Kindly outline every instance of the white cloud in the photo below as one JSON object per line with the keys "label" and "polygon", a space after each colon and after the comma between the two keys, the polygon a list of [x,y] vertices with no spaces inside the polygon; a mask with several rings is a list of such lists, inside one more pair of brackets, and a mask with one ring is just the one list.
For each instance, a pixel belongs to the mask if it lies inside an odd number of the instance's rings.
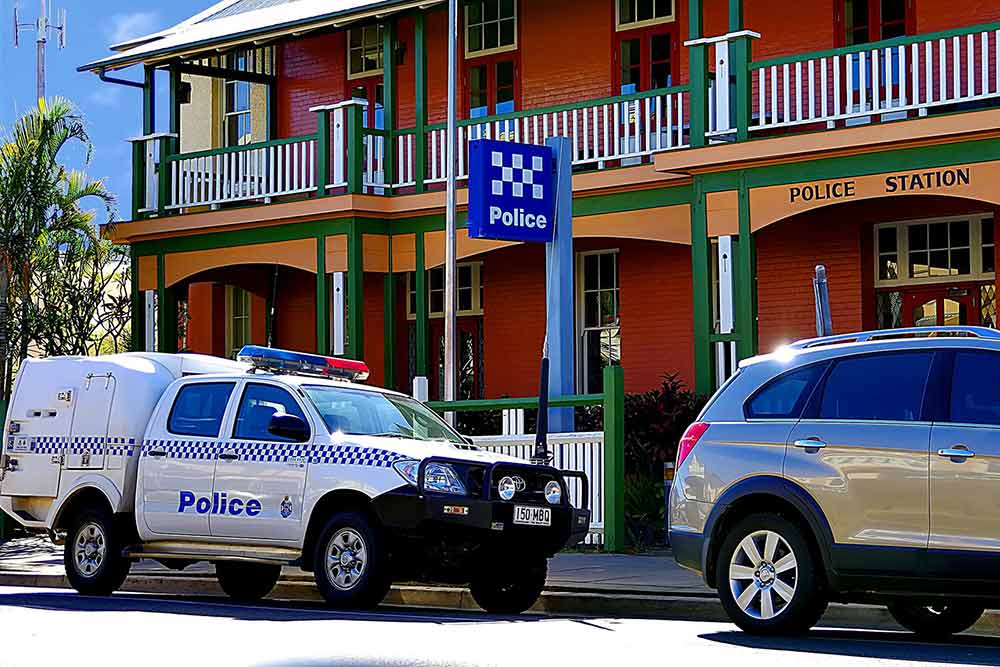
{"label": "white cloud", "polygon": [[108,84],[101,84],[96,86],[89,96],[89,100],[94,104],[100,106],[116,106],[119,104],[121,89],[116,86]]}
{"label": "white cloud", "polygon": [[159,24],[159,16],[157,11],[137,12],[115,14],[111,16],[107,32],[109,38],[112,44],[120,43],[136,37],[143,36],[157,31]]}

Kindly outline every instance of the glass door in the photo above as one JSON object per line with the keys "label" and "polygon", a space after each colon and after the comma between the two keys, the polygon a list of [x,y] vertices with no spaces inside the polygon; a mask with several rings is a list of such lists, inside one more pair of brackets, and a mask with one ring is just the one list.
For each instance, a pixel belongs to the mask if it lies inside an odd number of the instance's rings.
{"label": "glass door", "polygon": [[934,289],[907,292],[904,297],[903,324],[908,327],[941,326],[963,326],[980,324],[977,287],[943,287]]}
{"label": "glass door", "polygon": [[[481,317],[463,317],[457,319],[457,367],[458,379],[456,396],[457,400],[470,400],[483,398],[482,343]],[[431,369],[429,381],[429,393],[432,400],[444,400],[444,360],[445,356],[444,333],[444,319],[434,319],[431,324],[431,338],[436,352],[434,360],[435,367]]]}

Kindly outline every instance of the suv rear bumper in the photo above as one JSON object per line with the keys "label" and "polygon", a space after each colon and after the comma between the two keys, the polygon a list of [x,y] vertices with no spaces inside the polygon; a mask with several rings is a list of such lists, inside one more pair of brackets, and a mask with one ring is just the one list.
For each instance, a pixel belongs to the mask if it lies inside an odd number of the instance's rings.
{"label": "suv rear bumper", "polygon": [[705,543],[705,536],[701,533],[671,530],[669,534],[670,542],[676,562],[686,568],[703,573],[703,558]]}

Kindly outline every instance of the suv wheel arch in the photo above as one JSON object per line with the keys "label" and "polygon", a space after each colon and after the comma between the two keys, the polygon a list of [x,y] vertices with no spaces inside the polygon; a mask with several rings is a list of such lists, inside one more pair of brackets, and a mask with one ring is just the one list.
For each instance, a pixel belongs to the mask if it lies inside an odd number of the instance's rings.
{"label": "suv wheel arch", "polygon": [[311,571],[316,539],[323,528],[327,519],[335,513],[353,510],[369,514],[374,518],[374,512],[370,512],[372,499],[362,492],[348,489],[341,489],[327,492],[315,504],[309,514],[308,524],[303,541],[301,566],[303,570]]}

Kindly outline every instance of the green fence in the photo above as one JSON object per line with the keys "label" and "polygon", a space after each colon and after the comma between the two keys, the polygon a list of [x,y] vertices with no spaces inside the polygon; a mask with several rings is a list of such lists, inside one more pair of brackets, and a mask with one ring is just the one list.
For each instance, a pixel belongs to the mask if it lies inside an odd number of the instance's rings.
{"label": "green fence", "polygon": [[[624,547],[625,530],[624,521],[624,377],[621,367],[609,367],[604,370],[604,393],[599,394],[552,397],[549,401],[550,407],[560,407],[603,406],[603,424],[605,453],[604,484],[604,549],[610,552],[621,551]],[[538,409],[538,397],[525,398],[509,398],[489,400],[472,400],[448,402],[433,401],[427,404],[437,412],[482,412],[496,410]]]}

